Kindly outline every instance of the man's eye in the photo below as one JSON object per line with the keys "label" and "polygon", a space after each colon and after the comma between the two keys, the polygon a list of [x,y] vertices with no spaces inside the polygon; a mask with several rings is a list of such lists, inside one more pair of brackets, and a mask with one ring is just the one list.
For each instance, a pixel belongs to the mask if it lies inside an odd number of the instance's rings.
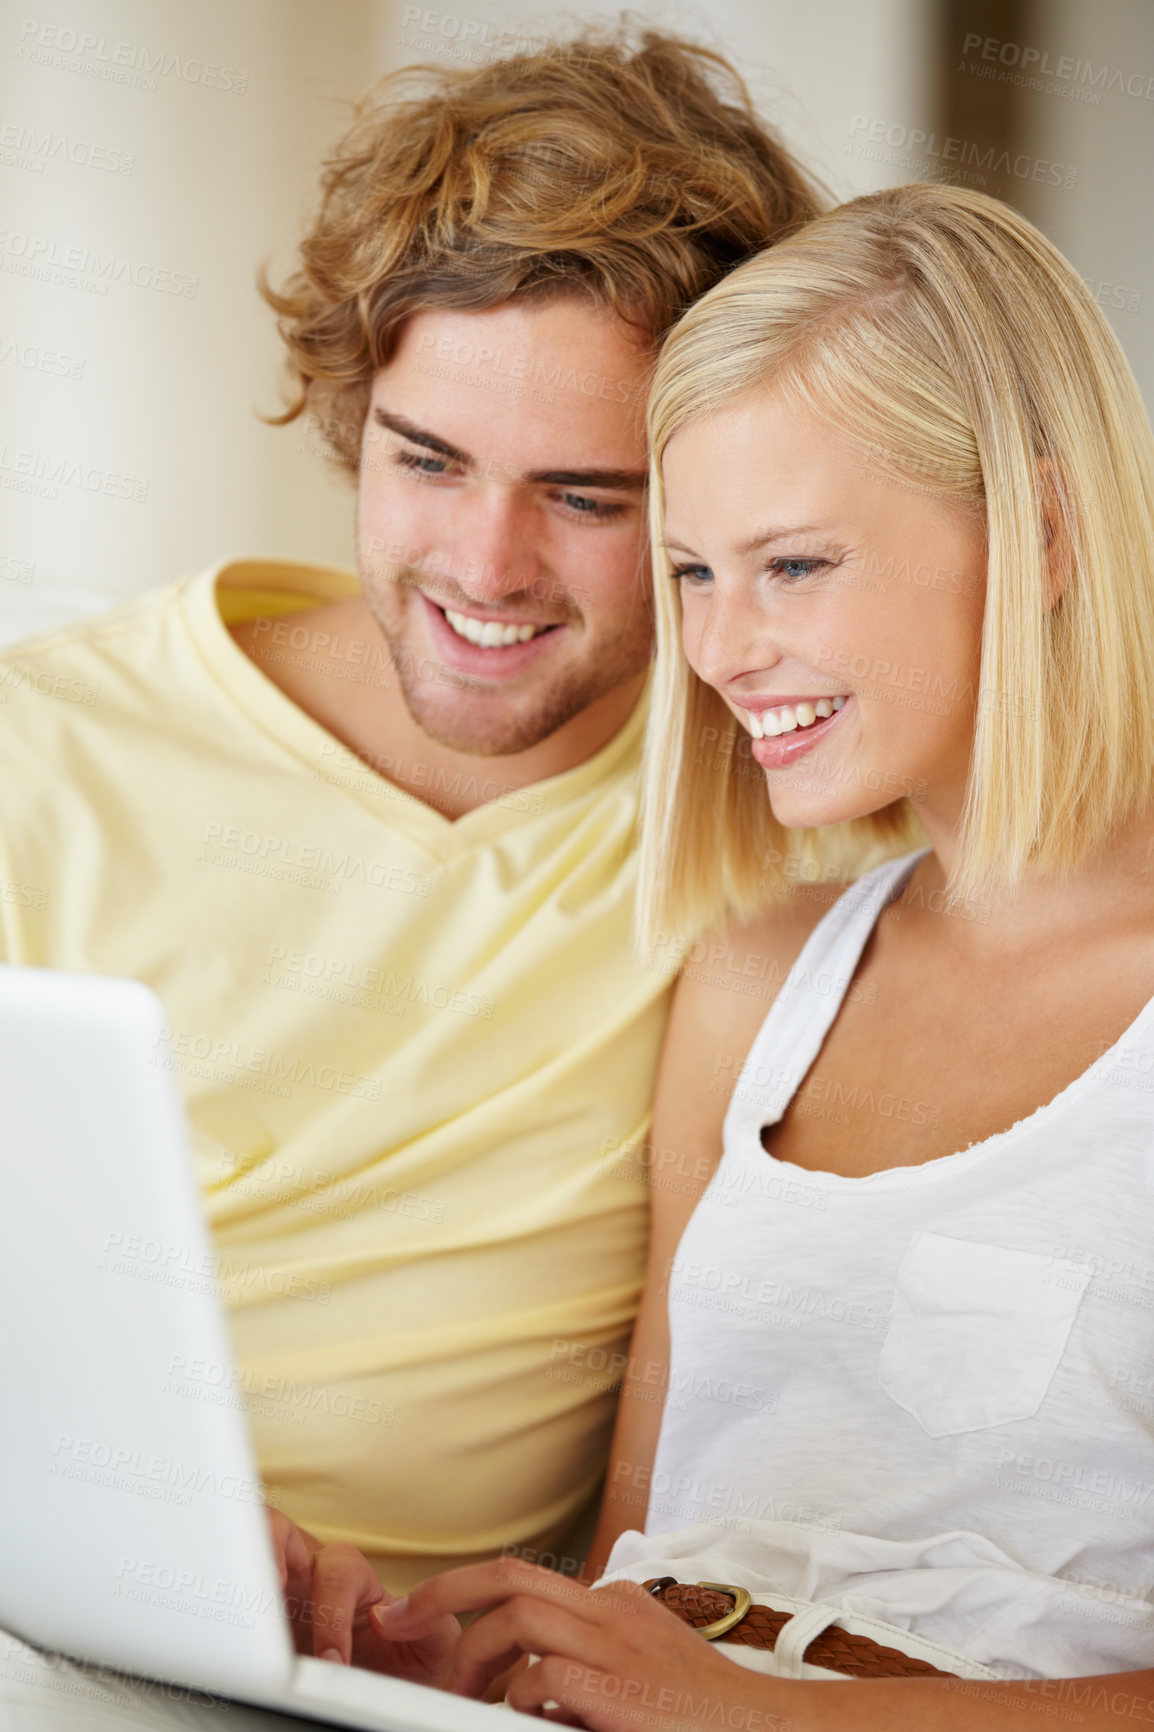
{"label": "man's eye", "polygon": [[401,467],[427,475],[440,475],[446,473],[450,463],[447,458],[401,450],[394,453],[394,461]]}
{"label": "man's eye", "polygon": [[599,501],[577,493],[562,492],[557,496],[569,509],[582,516],[602,520],[618,516],[625,510],[624,505],[618,502]]}

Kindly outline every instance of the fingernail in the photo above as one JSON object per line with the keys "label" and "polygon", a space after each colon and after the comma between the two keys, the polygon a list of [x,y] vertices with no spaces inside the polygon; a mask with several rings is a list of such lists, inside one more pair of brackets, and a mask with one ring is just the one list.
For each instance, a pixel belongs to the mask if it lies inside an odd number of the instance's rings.
{"label": "fingernail", "polygon": [[395,1621],[409,1609],[409,1597],[405,1596],[389,1603],[379,1602],[372,1608],[373,1615],[380,1621]]}
{"label": "fingernail", "polygon": [[342,1657],[339,1650],[334,1647],[330,1647],[323,1651],[320,1657],[323,1661],[332,1662],[343,1664]]}

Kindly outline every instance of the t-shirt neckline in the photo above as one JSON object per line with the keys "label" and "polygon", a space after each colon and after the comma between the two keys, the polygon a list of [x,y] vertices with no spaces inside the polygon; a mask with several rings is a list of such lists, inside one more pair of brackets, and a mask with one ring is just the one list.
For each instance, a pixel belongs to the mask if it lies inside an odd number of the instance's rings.
{"label": "t-shirt neckline", "polygon": [[[191,636],[217,689],[268,739],[306,768],[310,777],[326,782],[378,818],[385,818],[437,854],[453,854],[462,848],[494,839],[575,799],[621,770],[639,750],[647,706],[648,685],[621,729],[595,754],[563,772],[527,786],[524,801],[489,800],[453,820],[377,772],[263,674],[232,636],[219,607],[219,590],[278,592],[286,598],[285,617],[360,593],[359,578],[348,569],[301,561],[236,557],[224,559],[189,581],[185,597],[185,614]],[[299,607],[291,604],[294,594],[302,598]]]}

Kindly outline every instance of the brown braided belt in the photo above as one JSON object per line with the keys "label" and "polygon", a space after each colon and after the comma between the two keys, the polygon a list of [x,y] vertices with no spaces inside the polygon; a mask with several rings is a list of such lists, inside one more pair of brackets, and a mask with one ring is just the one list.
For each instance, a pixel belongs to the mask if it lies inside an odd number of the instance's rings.
{"label": "brown braided belt", "polygon": [[[642,1583],[645,1589],[669,1609],[711,1641],[722,1637],[761,1650],[774,1650],[778,1636],[793,1614],[754,1604],[746,1590],[719,1583],[678,1584],[673,1577],[659,1577]],[[943,1677],[953,1675],[866,1637],[831,1626],[807,1645],[803,1661],[858,1678],[932,1676]]]}

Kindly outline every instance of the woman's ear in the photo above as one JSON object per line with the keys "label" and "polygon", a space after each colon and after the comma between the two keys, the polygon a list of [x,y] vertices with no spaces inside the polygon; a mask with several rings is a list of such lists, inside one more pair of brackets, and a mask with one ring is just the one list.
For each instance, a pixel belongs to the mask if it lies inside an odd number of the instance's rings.
{"label": "woman's ear", "polygon": [[1069,491],[1062,470],[1053,458],[1041,458],[1039,462],[1039,495],[1045,543],[1046,571],[1046,612],[1050,611],[1059,602],[1074,571],[1074,533]]}

